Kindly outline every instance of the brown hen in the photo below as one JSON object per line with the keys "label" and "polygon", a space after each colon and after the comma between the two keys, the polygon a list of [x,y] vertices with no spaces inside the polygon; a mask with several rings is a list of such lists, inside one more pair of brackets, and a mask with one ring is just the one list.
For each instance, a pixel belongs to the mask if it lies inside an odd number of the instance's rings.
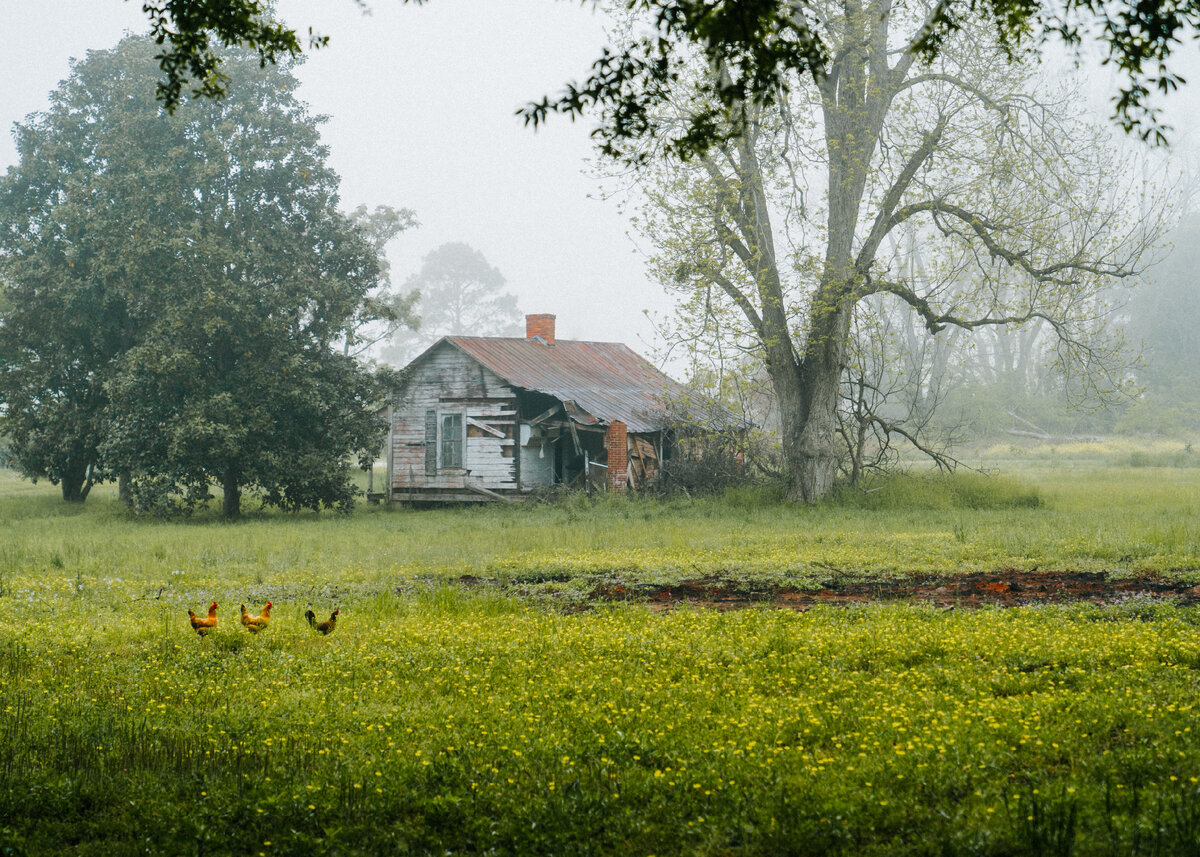
{"label": "brown hen", "polygon": [[207,618],[200,618],[191,609],[187,610],[191,626],[199,635],[203,637],[217,626],[217,602],[214,601],[209,608]]}

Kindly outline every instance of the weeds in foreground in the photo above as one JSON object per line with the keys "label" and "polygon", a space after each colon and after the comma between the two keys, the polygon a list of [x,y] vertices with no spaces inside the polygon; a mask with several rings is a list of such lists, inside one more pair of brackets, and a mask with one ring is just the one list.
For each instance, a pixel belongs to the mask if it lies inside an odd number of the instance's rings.
{"label": "weeds in foreground", "polygon": [[[1140,595],[1109,606],[962,612],[900,607],[727,614],[682,610],[661,616],[624,606],[571,615],[504,595],[505,589],[584,596],[597,580],[673,581],[712,574],[808,585],[836,573],[865,575],[1020,567],[1195,575],[1200,567],[1200,478],[1194,469],[1108,468],[1075,472],[1070,482],[1035,471],[1024,484],[898,481],[877,492],[812,508],[781,506],[759,492],[658,503],[576,499],[566,506],[430,511],[364,509],[349,518],[267,514],[238,523],[130,521],[103,492],[66,512],[50,490],[0,483],[0,854],[542,854],[1151,855],[1200,853],[1200,749],[1194,725],[1200,678],[1200,614]],[[276,603],[270,629],[251,637],[236,622],[237,603]],[[223,624],[202,640],[188,628],[185,611],[219,600]],[[337,633],[314,635],[302,614],[342,608]]]}
{"label": "weeds in foreground", "polygon": [[0,632],[0,758],[0,847],[27,854],[134,852],[300,854],[339,849],[342,853],[647,854],[1190,854],[1200,831],[1200,748],[1193,732],[1200,639],[1194,610],[1169,607],[1148,621],[1098,607],[965,612],[896,607],[845,610],[647,613],[625,608],[571,616],[549,614],[509,600],[443,590],[346,606],[337,635],[311,635],[296,605],[284,605],[269,630],[254,637],[230,626],[200,640],[181,622],[140,621],[136,611],[120,610],[105,623],[71,605]]}

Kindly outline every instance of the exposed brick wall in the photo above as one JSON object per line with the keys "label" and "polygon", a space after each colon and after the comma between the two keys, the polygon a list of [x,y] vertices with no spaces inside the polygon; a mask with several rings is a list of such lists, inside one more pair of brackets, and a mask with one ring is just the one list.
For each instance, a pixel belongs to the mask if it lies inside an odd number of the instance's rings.
{"label": "exposed brick wall", "polygon": [[628,465],[627,428],[626,424],[620,421],[613,421],[608,426],[605,438],[605,445],[607,453],[608,476],[609,486],[612,490],[622,492],[626,490],[628,482]]}
{"label": "exposed brick wall", "polygon": [[526,338],[531,338],[535,336],[540,336],[552,347],[555,343],[555,322],[556,316],[552,314],[526,314]]}

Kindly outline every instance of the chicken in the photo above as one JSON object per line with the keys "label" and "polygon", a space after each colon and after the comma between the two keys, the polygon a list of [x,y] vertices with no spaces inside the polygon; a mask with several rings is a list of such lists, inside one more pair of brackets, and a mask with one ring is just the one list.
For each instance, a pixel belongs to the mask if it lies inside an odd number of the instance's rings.
{"label": "chicken", "polygon": [[335,609],[328,620],[324,622],[316,622],[316,617],[314,612],[310,608],[305,615],[311,627],[323,635],[327,635],[331,633],[335,630],[339,609]]}
{"label": "chicken", "polygon": [[191,609],[187,610],[191,626],[202,638],[217,626],[217,602],[213,601],[208,610],[208,614],[206,618],[200,618]]}
{"label": "chicken", "polygon": [[256,633],[266,628],[270,621],[270,611],[272,607],[272,602],[268,601],[262,609],[261,613],[256,616],[249,613],[243,603],[241,606],[241,623],[252,633]]}

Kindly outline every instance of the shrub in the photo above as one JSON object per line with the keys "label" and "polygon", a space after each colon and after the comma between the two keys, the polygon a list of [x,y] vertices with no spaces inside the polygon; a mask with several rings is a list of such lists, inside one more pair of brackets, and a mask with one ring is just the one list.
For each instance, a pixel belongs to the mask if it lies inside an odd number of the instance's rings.
{"label": "shrub", "polygon": [[948,474],[921,475],[909,473],[890,474],[872,479],[859,488],[840,487],[831,497],[830,502],[844,507],[870,509],[1000,509],[1037,508],[1043,504],[1038,491],[1010,479],[971,471]]}

